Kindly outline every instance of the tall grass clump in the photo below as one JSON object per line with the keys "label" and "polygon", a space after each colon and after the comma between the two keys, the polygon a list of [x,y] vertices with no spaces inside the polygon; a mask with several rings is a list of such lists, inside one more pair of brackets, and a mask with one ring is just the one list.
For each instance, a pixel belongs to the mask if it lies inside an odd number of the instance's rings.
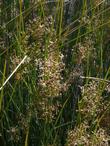
{"label": "tall grass clump", "polygon": [[67,0],[47,1],[43,0],[29,1],[18,0],[2,1],[0,3],[0,80],[0,146],[110,146],[110,62],[110,48],[109,44],[110,20],[110,5],[108,0],[81,0],[72,1]]}

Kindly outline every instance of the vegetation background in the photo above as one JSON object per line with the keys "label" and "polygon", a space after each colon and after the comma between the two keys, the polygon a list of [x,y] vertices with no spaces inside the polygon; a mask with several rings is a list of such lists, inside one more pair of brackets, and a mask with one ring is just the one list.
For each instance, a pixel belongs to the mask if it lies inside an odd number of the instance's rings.
{"label": "vegetation background", "polygon": [[[110,4],[109,0],[64,0],[55,0],[50,1],[42,0],[1,0],[0,3],[0,87],[0,146],[110,146],[110,17]],[[4,87],[1,87],[12,72],[13,75]],[[21,65],[21,63],[25,56],[25,60]],[[19,66],[15,73],[13,71]]]}

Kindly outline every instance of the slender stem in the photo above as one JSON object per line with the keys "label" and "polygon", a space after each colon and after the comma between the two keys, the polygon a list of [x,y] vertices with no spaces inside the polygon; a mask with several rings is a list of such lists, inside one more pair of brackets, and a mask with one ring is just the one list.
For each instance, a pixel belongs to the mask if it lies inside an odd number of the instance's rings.
{"label": "slender stem", "polygon": [[89,79],[99,81],[103,81],[109,83],[110,83],[110,80],[102,79],[102,78],[90,77],[80,76],[80,78],[85,79]]}
{"label": "slender stem", "polygon": [[7,83],[14,74],[22,64],[23,64],[27,57],[27,54],[18,65],[10,75],[5,81],[1,87],[0,88],[0,92],[2,89]]}

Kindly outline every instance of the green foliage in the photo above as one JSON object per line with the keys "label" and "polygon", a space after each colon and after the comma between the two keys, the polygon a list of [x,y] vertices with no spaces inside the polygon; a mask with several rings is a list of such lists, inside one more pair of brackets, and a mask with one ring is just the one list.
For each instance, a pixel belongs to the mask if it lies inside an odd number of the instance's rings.
{"label": "green foliage", "polygon": [[[0,86],[1,84],[0,93],[0,145],[5,146],[74,146],[78,145],[85,146],[109,146],[110,138],[110,122],[109,124],[110,116],[110,48],[109,44],[110,20],[110,7],[108,1],[94,0],[77,2],[74,6],[74,14],[70,13],[69,3],[63,0],[53,1],[46,1],[42,0],[36,1],[22,0],[16,1],[12,0],[6,1],[1,0],[0,5],[1,9],[0,12]],[[5,86],[2,87],[3,84],[9,76],[18,66],[19,67]],[[21,62],[26,55],[27,57],[23,63],[19,66]],[[69,19],[65,19],[68,12]]]}

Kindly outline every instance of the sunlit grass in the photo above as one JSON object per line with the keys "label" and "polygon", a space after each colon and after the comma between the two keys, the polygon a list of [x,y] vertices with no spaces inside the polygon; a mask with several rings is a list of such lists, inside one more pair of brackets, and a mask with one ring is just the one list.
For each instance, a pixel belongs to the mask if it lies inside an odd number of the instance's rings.
{"label": "sunlit grass", "polygon": [[[109,80],[110,78],[110,61],[109,57],[110,53],[108,51],[108,56],[103,56],[109,43],[107,36],[109,32],[109,26],[110,22],[109,17],[109,13],[110,7],[102,1],[96,1],[90,0],[89,4],[86,0],[84,0],[81,5],[78,1],[75,7],[80,6],[80,10],[76,10],[74,14],[70,16],[71,13],[67,13],[70,18],[70,22],[65,24],[66,21],[64,17],[65,10],[69,5],[69,3],[63,0],[53,1],[46,1],[42,0],[33,2],[20,0],[18,1],[14,1],[6,2],[1,4],[0,19],[1,19],[0,34],[0,80],[0,84],[2,88],[0,88],[0,142],[4,146],[64,146],[74,146],[74,144],[87,146],[89,145],[98,146],[103,143],[102,139],[108,142],[110,137],[108,130],[110,125],[103,127],[105,121],[104,120],[109,117],[110,110],[109,108],[110,102],[109,98],[110,94],[109,88],[110,84]],[[20,64],[25,56],[28,58],[21,64]],[[8,82],[7,80],[10,75]],[[104,42],[106,40],[107,44]]]}

